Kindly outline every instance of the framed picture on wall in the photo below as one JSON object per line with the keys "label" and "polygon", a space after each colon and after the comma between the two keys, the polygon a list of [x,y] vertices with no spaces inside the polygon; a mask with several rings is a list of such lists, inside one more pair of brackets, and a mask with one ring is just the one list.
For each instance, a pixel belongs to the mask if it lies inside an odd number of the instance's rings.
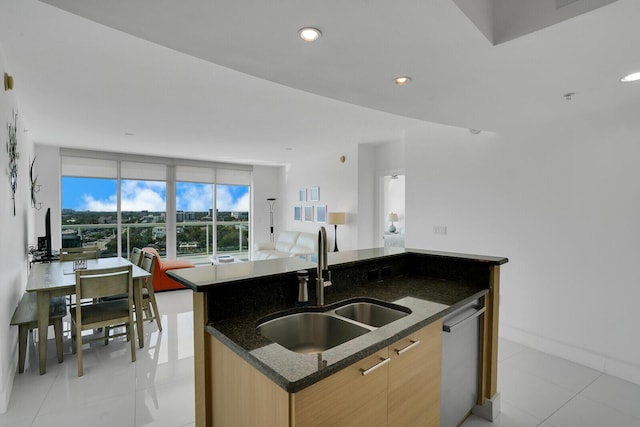
{"label": "framed picture on wall", "polygon": [[317,205],[316,208],[316,222],[319,223],[326,223],[326,219],[327,209],[326,205]]}
{"label": "framed picture on wall", "polygon": [[303,210],[304,218],[304,222],[313,222],[314,214],[314,207],[312,206],[304,206],[304,212]]}
{"label": "framed picture on wall", "polygon": [[302,209],[301,206],[294,206],[294,221],[301,221],[302,217],[301,210]]}
{"label": "framed picture on wall", "polygon": [[320,199],[320,191],[319,187],[312,187],[311,189],[310,200],[313,201],[319,201]]}
{"label": "framed picture on wall", "polygon": [[307,189],[305,188],[299,190],[299,201],[302,202],[306,202],[307,200]]}

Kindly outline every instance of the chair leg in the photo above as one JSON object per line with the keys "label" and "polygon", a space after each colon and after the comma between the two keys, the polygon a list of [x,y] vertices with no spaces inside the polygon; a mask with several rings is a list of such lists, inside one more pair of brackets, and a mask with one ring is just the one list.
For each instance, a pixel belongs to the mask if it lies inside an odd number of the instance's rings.
{"label": "chair leg", "polygon": [[111,327],[108,326],[104,327],[105,338],[104,342],[106,347],[108,345],[110,332],[110,328]]}
{"label": "chair leg", "polygon": [[157,306],[155,295],[153,288],[149,288],[149,298],[153,311],[153,318],[154,316],[159,330],[160,331],[162,331],[162,328],[160,315]]}
{"label": "chair leg", "polygon": [[[28,325],[19,325],[19,354],[18,373],[24,373],[24,367],[25,363],[26,351],[29,330]],[[38,350],[41,351],[41,349]]]}
{"label": "chair leg", "polygon": [[132,337],[133,331],[133,325],[129,322],[126,326],[126,331],[128,340],[130,341],[131,353],[131,358],[132,362],[135,362],[136,360],[135,344],[135,340],[133,336]]}
{"label": "chair leg", "polygon": [[83,365],[82,344],[82,334],[80,330],[76,335],[76,349],[77,355],[78,373],[78,377],[83,376]]}
{"label": "chair leg", "polygon": [[73,323],[72,321],[71,327],[70,334],[71,332],[72,350],[72,354],[76,354],[77,353],[76,342],[76,333],[75,328]]}
{"label": "chair leg", "polygon": [[62,335],[62,318],[56,318],[53,323],[56,343],[56,346],[58,363],[63,363]]}

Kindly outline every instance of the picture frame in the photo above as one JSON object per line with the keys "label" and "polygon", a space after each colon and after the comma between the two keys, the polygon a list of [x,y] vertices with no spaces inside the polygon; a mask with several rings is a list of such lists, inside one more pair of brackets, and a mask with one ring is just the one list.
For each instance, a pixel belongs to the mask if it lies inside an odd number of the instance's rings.
{"label": "picture frame", "polygon": [[294,221],[301,221],[302,219],[302,210],[301,206],[294,206]]}
{"label": "picture frame", "polygon": [[303,211],[303,221],[306,222],[313,222],[314,218],[314,208],[311,204],[310,206],[304,206]]}
{"label": "picture frame", "polygon": [[313,201],[320,201],[320,188],[318,187],[312,187],[310,191],[310,200]]}
{"label": "picture frame", "polygon": [[299,201],[302,202],[306,202],[307,200],[307,189],[305,188],[299,190]]}
{"label": "picture frame", "polygon": [[316,222],[319,223],[326,223],[327,221],[327,206],[325,205],[317,205],[316,208]]}

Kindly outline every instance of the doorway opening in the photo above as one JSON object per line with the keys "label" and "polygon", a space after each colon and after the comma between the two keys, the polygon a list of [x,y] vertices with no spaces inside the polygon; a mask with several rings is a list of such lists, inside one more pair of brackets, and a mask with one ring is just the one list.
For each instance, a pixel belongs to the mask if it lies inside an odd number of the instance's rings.
{"label": "doorway opening", "polygon": [[383,246],[390,247],[404,247],[405,225],[405,174],[398,173],[389,175],[382,176],[381,183],[381,201],[380,205],[378,229],[380,232],[380,242]]}

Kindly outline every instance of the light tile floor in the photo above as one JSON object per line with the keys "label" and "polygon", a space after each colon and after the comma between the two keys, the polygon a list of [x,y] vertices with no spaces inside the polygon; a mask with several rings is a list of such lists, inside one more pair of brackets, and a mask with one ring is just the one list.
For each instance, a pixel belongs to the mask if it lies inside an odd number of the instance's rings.
{"label": "light tile floor", "polygon": [[[157,298],[162,317],[163,333],[159,332],[154,323],[145,323],[145,347],[137,350],[137,361],[131,364],[128,345],[124,342],[112,342],[106,347],[99,343],[84,352],[85,375],[77,378],[76,356],[70,353],[70,342],[65,342],[65,361],[57,364],[53,339],[50,343],[47,375],[38,375],[36,351],[30,341],[25,374],[16,374],[8,412],[0,415],[0,427],[135,426],[156,426],[179,427],[194,426],[192,298],[189,290],[158,293]],[[498,427],[615,427],[640,427],[640,386],[505,340],[499,342],[499,389],[502,401],[502,412],[494,424],[473,415],[464,422],[463,427],[491,426]]]}
{"label": "light tile floor", "polygon": [[577,364],[532,349],[501,338],[499,347],[498,389],[501,395],[501,415],[492,423],[473,415],[466,420],[462,427],[494,426],[500,427],[640,427],[640,386]]}

